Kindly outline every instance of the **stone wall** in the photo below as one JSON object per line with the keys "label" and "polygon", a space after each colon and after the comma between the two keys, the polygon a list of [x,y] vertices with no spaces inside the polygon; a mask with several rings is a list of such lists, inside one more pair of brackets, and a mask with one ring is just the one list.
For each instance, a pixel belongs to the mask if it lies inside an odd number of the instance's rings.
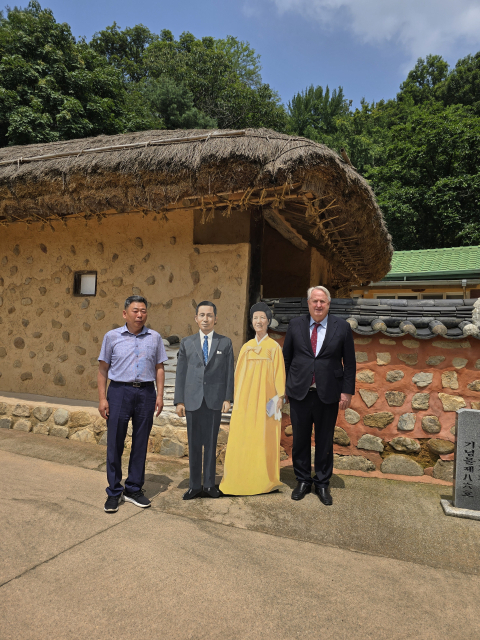
{"label": "stone wall", "polygon": [[[97,221],[69,220],[66,227],[54,223],[55,231],[40,224],[14,224],[2,229],[0,241],[0,390],[79,399],[97,399],[97,360],[104,332],[123,324],[122,311],[125,298],[132,294],[144,294],[149,302],[148,325],[165,336],[175,333],[184,336],[194,332],[194,305],[203,299],[212,299],[218,306],[218,331],[231,337],[237,354],[245,339],[250,244],[193,246],[193,212],[172,214],[167,222],[156,216],[138,214],[108,216],[100,225]],[[73,273],[82,270],[97,271],[97,295],[93,297],[74,297],[73,292]]]}
{"label": "stone wall", "polygon": [[[96,410],[70,410],[56,406],[49,406],[45,404],[0,402],[0,428],[29,432],[63,438],[67,438],[73,441],[97,444],[107,446],[107,432],[106,421],[100,417]],[[166,456],[180,458],[188,455],[187,433],[185,420],[168,411],[154,419],[154,423],[149,440],[148,451],[152,453],[159,453]],[[219,457],[223,455],[228,434],[221,428],[220,432],[217,453]],[[131,449],[132,435],[132,426],[130,422],[125,443],[125,450]]]}
{"label": "stone wall", "polygon": [[[480,341],[475,339],[453,340],[438,339],[422,341],[404,338],[388,339],[378,335],[371,337],[355,337],[357,368],[356,394],[353,399],[351,408],[339,414],[335,435],[335,468],[339,470],[379,471],[388,474],[415,476],[429,475],[442,480],[451,480],[453,471],[454,430],[456,410],[463,407],[480,409]],[[287,404],[283,421],[282,445],[290,455],[292,445],[292,431]],[[284,336],[280,334],[271,334],[282,345]]]}

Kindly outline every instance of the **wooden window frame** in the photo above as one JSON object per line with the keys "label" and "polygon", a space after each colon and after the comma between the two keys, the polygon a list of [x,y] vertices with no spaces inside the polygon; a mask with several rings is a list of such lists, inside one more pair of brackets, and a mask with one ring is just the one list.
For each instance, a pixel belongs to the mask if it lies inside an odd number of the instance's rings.
{"label": "wooden window frame", "polygon": [[[91,270],[85,270],[79,271],[74,272],[73,295],[75,297],[94,297],[97,295],[98,277],[97,271]],[[91,294],[80,293],[81,285],[81,275],[95,275],[95,292]]]}

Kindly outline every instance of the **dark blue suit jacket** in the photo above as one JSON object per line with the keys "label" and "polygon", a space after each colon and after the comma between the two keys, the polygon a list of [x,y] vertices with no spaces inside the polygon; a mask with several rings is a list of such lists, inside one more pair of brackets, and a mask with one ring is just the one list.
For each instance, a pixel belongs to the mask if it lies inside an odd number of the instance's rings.
{"label": "dark blue suit jacket", "polygon": [[321,401],[328,404],[340,401],[340,393],[355,394],[356,361],[353,337],[350,325],[343,319],[329,314],[325,339],[319,354],[315,357],[312,349],[309,329],[310,321],[310,314],[291,319],[286,335],[283,347],[283,352],[286,371],[286,394],[290,397],[297,400],[303,400],[306,396],[311,385],[313,373],[315,370],[315,381],[318,395]]}

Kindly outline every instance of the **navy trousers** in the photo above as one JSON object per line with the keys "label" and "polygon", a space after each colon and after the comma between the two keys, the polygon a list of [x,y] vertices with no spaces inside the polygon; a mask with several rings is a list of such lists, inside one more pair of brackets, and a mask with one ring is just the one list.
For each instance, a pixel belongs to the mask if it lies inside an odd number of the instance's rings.
{"label": "navy trousers", "polygon": [[195,411],[186,411],[188,444],[189,444],[189,459],[190,475],[189,488],[195,490],[201,489],[202,485],[202,446],[203,448],[203,488],[211,488],[215,486],[216,457],[216,447],[221,419],[221,410],[215,410],[209,409],[203,399],[201,407]]}
{"label": "navy trousers", "polygon": [[135,492],[140,490],[144,484],[146,455],[149,437],[153,423],[156,399],[156,390],[153,384],[140,388],[136,388],[119,382],[111,381],[107,393],[107,398],[109,405],[109,416],[107,422],[107,474],[108,486],[106,491],[109,496],[118,496],[123,492],[122,479],[122,467],[121,462],[129,420],[132,419],[132,444],[129,463],[128,476],[125,482],[125,490],[129,492]]}
{"label": "navy trousers", "polygon": [[[312,481],[317,487],[328,487],[333,471],[333,437],[339,406],[339,402],[326,404],[319,399],[317,392],[314,388],[308,392],[306,397],[301,401],[290,398],[290,406],[293,437],[292,459],[295,475],[298,482],[303,482],[311,485]],[[314,466],[315,474],[313,479],[311,473],[311,447],[312,425],[315,424],[315,451]]]}

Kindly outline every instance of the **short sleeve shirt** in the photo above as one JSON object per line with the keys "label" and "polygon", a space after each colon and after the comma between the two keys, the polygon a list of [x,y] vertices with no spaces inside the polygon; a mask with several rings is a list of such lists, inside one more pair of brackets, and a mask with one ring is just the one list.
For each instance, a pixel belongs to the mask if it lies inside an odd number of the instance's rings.
{"label": "short sleeve shirt", "polygon": [[107,332],[104,337],[100,354],[98,360],[103,361],[110,365],[108,376],[110,380],[121,382],[146,382],[155,381],[156,375],[156,365],[168,361],[161,335],[157,332],[144,326],[139,334],[135,335],[129,332],[126,323],[124,326]]}

